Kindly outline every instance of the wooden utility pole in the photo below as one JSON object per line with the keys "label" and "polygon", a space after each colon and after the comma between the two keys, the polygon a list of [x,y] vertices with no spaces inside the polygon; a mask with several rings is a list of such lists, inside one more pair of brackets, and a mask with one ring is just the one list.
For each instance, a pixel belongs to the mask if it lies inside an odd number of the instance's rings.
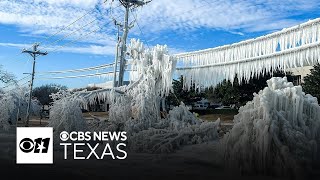
{"label": "wooden utility pole", "polygon": [[31,78],[30,88],[28,104],[27,109],[27,114],[25,126],[27,127],[29,126],[30,112],[31,102],[32,98],[32,94],[34,79],[35,71],[36,57],[41,55],[43,56],[49,54],[46,52],[41,52],[37,49],[39,45],[40,44],[36,43],[33,45],[33,49],[32,51],[24,49],[23,48],[22,53],[27,53],[33,57],[33,64]]}
{"label": "wooden utility pole", "polygon": [[[120,62],[119,75],[118,84],[116,85],[121,86],[123,85],[124,72],[125,70],[126,60],[126,54],[127,48],[126,43],[128,35],[129,29],[133,27],[131,26],[129,26],[129,16],[130,8],[136,8],[144,5],[152,1],[133,0],[119,0],[123,7],[125,7],[125,14],[124,21],[123,25],[118,25],[121,27],[123,27],[123,32],[120,44],[120,55],[116,57],[116,62],[114,63]],[[120,58],[120,61],[118,61],[118,58]]]}

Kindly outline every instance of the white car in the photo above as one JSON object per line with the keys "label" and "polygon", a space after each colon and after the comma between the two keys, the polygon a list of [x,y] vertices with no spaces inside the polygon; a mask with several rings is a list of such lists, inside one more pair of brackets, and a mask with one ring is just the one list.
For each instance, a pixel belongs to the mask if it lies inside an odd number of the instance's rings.
{"label": "white car", "polygon": [[214,109],[234,109],[230,106],[221,106],[216,108]]}

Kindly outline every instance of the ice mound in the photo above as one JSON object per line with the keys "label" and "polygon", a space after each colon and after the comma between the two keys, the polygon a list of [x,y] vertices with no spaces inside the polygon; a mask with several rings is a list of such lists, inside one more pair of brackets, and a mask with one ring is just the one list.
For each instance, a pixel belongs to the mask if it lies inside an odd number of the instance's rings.
{"label": "ice mound", "polygon": [[[170,111],[168,116],[166,119],[162,119],[156,123],[155,123],[149,128],[132,134],[129,138],[129,145],[132,150],[137,152],[160,153],[166,153],[173,152],[181,148],[186,145],[197,144],[213,141],[218,139],[218,128],[220,123],[220,119],[215,122],[207,122],[196,118],[194,114],[189,111],[183,103],[179,106]],[[134,127],[138,124],[133,124],[135,122],[131,122]],[[131,126],[127,126],[127,128],[133,128]]]}
{"label": "ice mound", "polygon": [[294,86],[285,78],[273,78],[267,81],[268,87],[255,94],[253,100],[240,108],[239,113],[234,119],[234,126],[230,132],[225,135],[222,141],[224,148],[224,157],[228,166],[249,173],[265,173],[278,175],[299,174],[304,170],[310,168],[311,163],[316,159],[317,147],[320,143],[319,139],[320,121],[320,107],[316,98],[304,93],[301,86]]}

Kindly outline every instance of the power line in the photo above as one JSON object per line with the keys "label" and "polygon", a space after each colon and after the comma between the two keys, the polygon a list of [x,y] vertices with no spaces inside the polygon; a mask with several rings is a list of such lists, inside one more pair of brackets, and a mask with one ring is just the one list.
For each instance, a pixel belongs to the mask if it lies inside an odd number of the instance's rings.
{"label": "power line", "polygon": [[88,74],[84,75],[70,76],[55,77],[41,78],[35,78],[38,79],[46,80],[49,79],[63,79],[78,78],[88,77],[101,76],[115,73],[113,71],[111,72],[102,73]]}
{"label": "power line", "polygon": [[48,47],[53,44],[55,44],[69,37],[75,33],[79,31],[85,27],[91,24],[97,20],[98,19],[95,19],[93,20],[77,29],[73,31],[68,34],[67,34],[61,38],[49,44],[44,46],[44,48]]}
{"label": "power line", "polygon": [[[40,44],[42,44],[50,39],[55,36],[59,34],[66,29],[70,27],[77,22],[86,16],[91,13],[95,10],[95,8],[93,9],[88,11],[84,14],[66,26],[62,28],[55,33],[45,38],[44,40],[40,41],[39,45]],[[14,61],[20,62],[21,61],[15,60],[14,60],[15,58],[15,56],[21,56],[22,54],[20,53],[18,54],[17,54],[12,58],[8,59],[11,61],[11,60]],[[31,50],[29,49],[32,48],[32,45],[31,47],[27,48],[27,50]],[[105,0],[103,3],[103,4],[107,2],[107,0]]]}
{"label": "power line", "polygon": [[[135,11],[134,12],[132,8],[131,10],[132,14],[133,14],[134,20],[135,21],[137,25],[139,30],[140,30],[140,33],[143,37],[144,35],[144,34],[139,24],[137,19],[137,15]],[[149,49],[150,49],[149,45],[147,40],[146,39],[146,44]]]}
{"label": "power line", "polygon": [[[78,41],[83,39],[92,34],[95,33],[101,29],[103,28],[99,27],[94,30],[89,32],[84,35],[82,35],[78,38],[61,46],[56,48],[52,51],[49,53],[53,53],[56,52],[60,49],[65,47]],[[109,21],[106,25],[110,24],[112,21]]]}
{"label": "power line", "polygon": [[61,74],[65,73],[80,72],[91,71],[95,70],[104,69],[111,67],[115,66],[114,65],[114,63],[109,63],[111,64],[105,64],[97,66],[85,68],[77,69],[66,70],[56,71],[40,72],[36,73],[39,74]]}
{"label": "power line", "polygon": [[25,81],[25,80],[31,76],[32,75],[28,75],[16,81],[11,82],[7,83],[7,85],[2,88],[6,88],[11,86],[20,85],[17,83],[21,82]]}
{"label": "power line", "polygon": [[[95,19],[93,20],[77,29],[67,34],[61,38],[45,46],[45,47],[49,47],[50,45],[55,44],[66,39],[77,32],[81,30],[85,27],[86,27],[91,24],[97,21],[99,19]],[[121,5],[116,6],[118,7]],[[111,40],[113,40],[112,38]]]}
{"label": "power line", "polygon": [[60,49],[65,47],[78,41],[90,35],[91,34],[96,32],[102,28],[100,27],[96,28],[95,30],[91,31],[83,36],[81,36],[78,38],[59,47],[55,48],[53,51],[49,52],[52,53],[56,52]]}
{"label": "power line", "polygon": [[[95,9],[95,8],[93,9],[88,11],[84,14],[71,23],[61,29],[55,33],[50,36],[46,38],[42,41],[40,42],[41,44],[48,40],[49,39],[57,35],[71,26],[86,16],[90,13],[92,13]],[[108,1],[104,1],[103,4],[107,2]]]}

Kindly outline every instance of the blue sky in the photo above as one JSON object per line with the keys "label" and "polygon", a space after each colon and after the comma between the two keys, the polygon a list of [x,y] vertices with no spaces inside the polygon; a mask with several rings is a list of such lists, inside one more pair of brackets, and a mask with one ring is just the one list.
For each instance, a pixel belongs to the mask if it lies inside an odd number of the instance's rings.
{"label": "blue sky", "polygon": [[[25,77],[25,73],[30,73],[32,66],[31,56],[20,53],[23,48],[29,48],[35,42],[41,42],[40,49],[47,50],[49,55],[37,58],[36,72],[82,68],[114,62],[114,57],[116,28],[111,21],[111,17],[121,21],[123,16],[123,10],[115,0],[111,5],[111,0],[103,4],[104,0],[0,0],[0,63],[4,69],[16,75],[18,79]],[[158,44],[167,44],[171,54],[189,51],[204,49],[232,43],[260,36],[313,19],[320,17],[320,0],[290,0],[284,1],[272,0],[154,0],[148,5],[133,12],[130,21],[136,19],[135,26],[131,29],[129,38],[138,38],[150,46]],[[52,80],[44,79],[49,76],[38,75],[35,82],[36,86],[51,83],[63,84],[71,88],[78,87],[83,87],[91,83],[101,83],[109,80],[101,77],[74,79]],[[68,28],[64,28],[84,14],[88,14]],[[87,36],[83,35],[99,28],[98,31]],[[53,43],[66,36],[69,36],[61,42]],[[80,75],[78,74],[63,74],[58,76]],[[91,74],[97,71],[80,73],[81,74]],[[68,43],[80,38],[84,37],[74,43]],[[110,71],[109,68],[98,72]],[[57,48],[57,52],[51,52]],[[112,13],[109,12],[112,6]]]}

